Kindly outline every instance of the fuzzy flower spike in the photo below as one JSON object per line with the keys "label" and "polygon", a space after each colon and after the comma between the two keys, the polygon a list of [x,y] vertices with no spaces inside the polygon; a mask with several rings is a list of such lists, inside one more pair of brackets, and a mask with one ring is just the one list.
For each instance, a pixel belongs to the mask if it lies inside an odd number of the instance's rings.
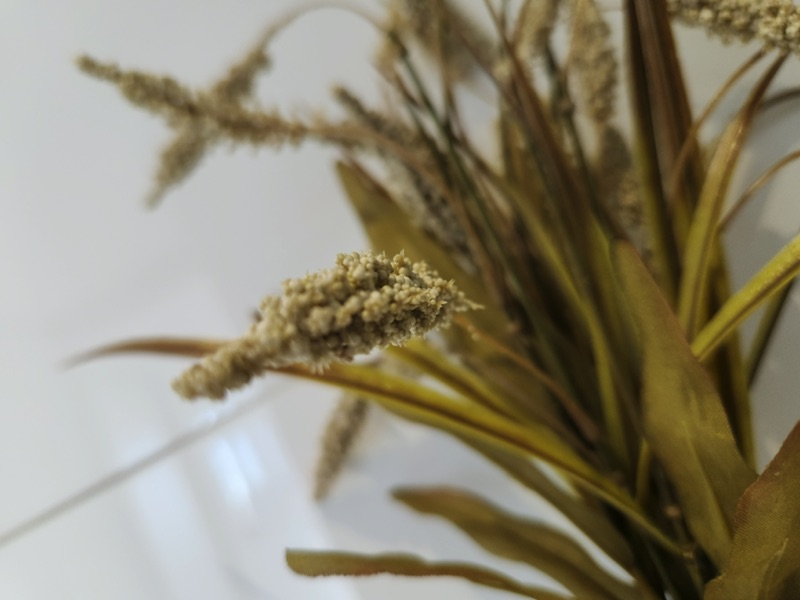
{"label": "fuzzy flower spike", "polygon": [[392,258],[367,252],[338,255],[335,267],[283,282],[283,295],[265,297],[260,307],[260,319],[252,325],[244,336],[225,345],[183,373],[172,385],[183,398],[207,397],[220,400],[228,390],[240,387],[269,368],[300,364],[322,369],[334,360],[349,361],[356,355],[391,345],[402,345],[409,339],[449,323],[453,313],[477,308],[449,281],[443,279],[424,262],[411,262],[401,253]]}

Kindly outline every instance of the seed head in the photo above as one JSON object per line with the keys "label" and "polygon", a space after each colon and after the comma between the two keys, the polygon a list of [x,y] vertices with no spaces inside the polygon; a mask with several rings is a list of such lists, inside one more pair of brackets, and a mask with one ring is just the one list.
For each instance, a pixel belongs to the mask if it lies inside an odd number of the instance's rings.
{"label": "seed head", "polygon": [[668,0],[667,7],[672,15],[689,24],[702,26],[710,33],[721,36],[724,41],[738,40],[747,41],[756,38],[767,46],[796,53],[800,51],[800,8],[791,0]]}
{"label": "seed head", "polygon": [[449,281],[442,279],[423,262],[412,263],[401,253],[392,258],[367,252],[338,255],[335,267],[284,282],[282,295],[266,297],[260,307],[260,318],[243,337],[224,346],[192,367],[176,380],[172,386],[185,399],[201,396],[219,399],[228,391],[242,386],[267,369],[301,363],[321,370],[334,360],[348,361],[357,355],[390,345],[401,345],[413,336],[418,336],[448,323],[454,312],[477,308]]}
{"label": "seed head", "polygon": [[580,107],[595,124],[601,127],[608,122],[614,114],[615,109],[618,65],[611,38],[611,30],[595,0],[571,0],[572,37],[570,53],[574,74],[580,87],[581,93],[577,98]]}

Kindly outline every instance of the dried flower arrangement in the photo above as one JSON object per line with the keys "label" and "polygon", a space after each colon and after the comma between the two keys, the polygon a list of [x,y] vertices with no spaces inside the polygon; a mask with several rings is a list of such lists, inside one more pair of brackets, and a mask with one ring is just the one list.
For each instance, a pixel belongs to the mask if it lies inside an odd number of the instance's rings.
{"label": "dried flower arrangement", "polygon": [[[749,393],[800,264],[800,236],[793,239],[740,290],[730,290],[721,233],[741,205],[798,153],[790,154],[757,180],[737,202],[729,204],[729,188],[745,139],[766,100],[769,86],[786,59],[800,51],[800,10],[789,0],[621,0],[633,134],[630,142],[617,126],[618,54],[596,0],[532,0],[483,4],[485,22],[478,22],[454,0],[392,0],[379,27],[385,43],[375,64],[393,100],[385,112],[369,108],[349,89],[336,89],[335,96],[351,117],[342,122],[291,120],[257,106],[253,80],[269,66],[268,42],[303,9],[270,29],[248,55],[208,90],[192,90],[174,80],[80,58],[81,70],[115,85],[134,104],[164,118],[176,135],[163,152],[151,204],[188,176],[211,146],[220,142],[268,146],[316,141],[340,148],[339,177],[375,251],[340,255],[334,268],[283,283],[283,295],[265,298],[250,330],[234,341],[144,339],[109,346],[92,355],[134,351],[163,352],[200,358],[173,384],[180,396],[217,398],[257,377],[274,371],[341,387],[347,392],[325,435],[326,452],[319,466],[317,495],[325,495],[373,401],[404,418],[450,433],[561,512],[630,577],[623,581],[602,568],[575,539],[540,522],[501,510],[484,499],[456,489],[402,489],[393,495],[416,511],[445,518],[491,553],[533,566],[561,583],[570,595],[538,589],[476,564],[428,562],[406,554],[372,556],[333,552],[287,552],[289,567],[305,575],[371,575],[452,576],[531,598],[771,600],[800,598],[800,426],[795,427],[767,468],[756,473]],[[673,37],[672,19],[699,26],[726,40],[758,40],[763,47],[730,78],[700,117],[692,116]],[[459,98],[476,75],[492,85],[497,114],[497,158],[478,150],[460,116]],[[772,60],[715,143],[702,148],[697,132],[735,82],[769,56]],[[745,352],[738,327],[759,308],[764,307],[754,340]],[[378,347],[385,357],[368,364],[350,361]],[[567,32],[567,52],[555,52],[553,35]],[[422,75],[423,64],[436,73],[435,84]]]}

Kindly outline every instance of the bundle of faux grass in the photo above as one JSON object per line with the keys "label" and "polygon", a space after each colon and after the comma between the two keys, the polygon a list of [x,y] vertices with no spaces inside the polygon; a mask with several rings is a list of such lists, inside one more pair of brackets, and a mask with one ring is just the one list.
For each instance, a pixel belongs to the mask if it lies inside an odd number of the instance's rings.
{"label": "bundle of faux grass", "polygon": [[[799,151],[783,158],[731,205],[729,188],[742,149],[776,73],[798,48],[798,10],[789,0],[622,0],[631,115],[617,115],[618,51],[596,0],[531,0],[519,3],[485,2],[478,14],[465,14],[466,2],[394,0],[384,20],[370,19],[384,36],[377,70],[392,99],[385,111],[365,106],[353,92],[340,88],[335,94],[349,115],[342,122],[290,120],[256,107],[252,81],[267,65],[267,45],[276,27],[225,78],[207,90],[191,90],[176,81],[82,58],[85,72],[115,84],[133,103],[164,117],[177,136],[164,153],[154,199],[185,178],[211,144],[223,141],[261,145],[317,141],[341,148],[338,174],[377,254],[340,255],[335,269],[285,283],[283,296],[265,299],[257,321],[239,340],[223,343],[194,340],[120,343],[109,350],[170,351],[202,358],[175,383],[181,395],[213,397],[274,371],[342,387],[348,394],[328,428],[316,491],[325,494],[365,418],[365,402],[376,402],[398,415],[451,433],[562,513],[628,576],[621,579],[602,568],[577,540],[529,516],[509,514],[481,497],[451,488],[395,490],[394,497],[420,512],[445,518],[489,552],[530,565],[557,580],[566,592],[536,588],[477,564],[428,562],[408,554],[376,556],[329,552],[288,552],[292,569],[307,575],[394,573],[421,576],[451,576],[528,597],[546,599],[792,600],[800,597],[800,429],[796,427],[764,471],[757,473],[749,394],[800,263],[800,237],[791,241],[740,290],[729,290],[722,234],[741,206]],[[728,40],[755,40],[765,45],[731,77],[700,117],[692,116],[669,18],[700,26]],[[733,84],[772,53],[771,61],[715,143],[703,149],[697,132]],[[486,156],[461,118],[460,98],[478,89],[495,99],[499,156]],[[737,328],[760,307],[765,307],[753,343],[744,349]],[[353,356],[384,346],[384,359],[362,364],[348,362]],[[622,118],[630,118],[634,136],[629,142],[620,132]],[[433,344],[424,333],[453,321]],[[400,361],[426,377],[417,378],[389,365]],[[553,44],[558,29],[566,31],[567,46]]]}

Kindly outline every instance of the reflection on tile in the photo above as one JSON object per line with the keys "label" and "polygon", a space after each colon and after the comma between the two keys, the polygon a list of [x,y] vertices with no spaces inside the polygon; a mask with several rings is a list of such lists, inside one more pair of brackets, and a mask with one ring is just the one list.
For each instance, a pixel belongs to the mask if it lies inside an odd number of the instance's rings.
{"label": "reflection on tile", "polygon": [[227,409],[230,416],[248,405],[256,409],[159,462],[150,464],[110,490],[94,494],[49,522],[0,549],[0,598],[153,598],[176,599],[263,598],[355,599],[349,582],[336,580],[313,582],[295,577],[284,565],[283,554],[286,544],[310,547],[325,547],[324,526],[275,431],[270,409],[253,397]]}

